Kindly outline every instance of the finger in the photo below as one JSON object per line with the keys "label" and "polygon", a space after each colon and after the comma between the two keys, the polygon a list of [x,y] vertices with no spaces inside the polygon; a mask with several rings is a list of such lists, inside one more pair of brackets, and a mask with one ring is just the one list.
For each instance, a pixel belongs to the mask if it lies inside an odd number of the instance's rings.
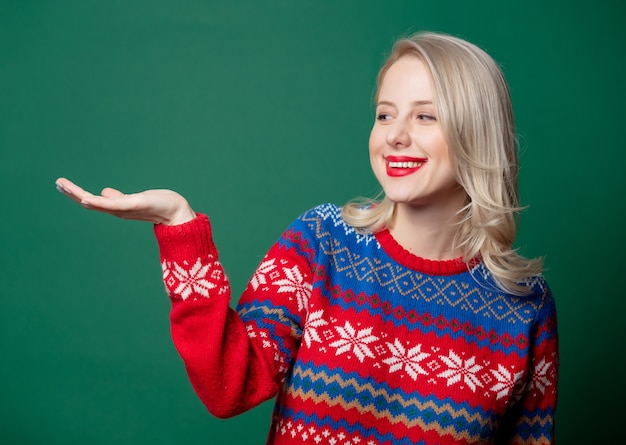
{"label": "finger", "polygon": [[136,211],[139,204],[137,195],[133,194],[129,195],[124,195],[120,191],[118,195],[114,197],[93,195],[87,196],[80,201],[80,204],[87,209],[99,211],[115,215],[120,217],[124,214],[131,214]]}
{"label": "finger", "polygon": [[75,201],[79,203],[86,198],[93,196],[92,194],[86,191],[72,182],[64,178],[59,178],[56,182],[57,189],[64,194]]}
{"label": "finger", "polygon": [[110,198],[120,198],[126,196],[121,191],[109,187],[105,187],[101,192],[102,197]]}
{"label": "finger", "polygon": [[69,190],[74,187],[78,186],[71,181],[65,178],[61,177],[55,181],[57,187],[67,190]]}

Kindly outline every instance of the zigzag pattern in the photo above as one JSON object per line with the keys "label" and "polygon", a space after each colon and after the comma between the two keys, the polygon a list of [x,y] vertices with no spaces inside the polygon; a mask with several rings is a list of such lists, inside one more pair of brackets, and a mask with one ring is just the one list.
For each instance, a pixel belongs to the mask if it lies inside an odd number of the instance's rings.
{"label": "zigzag pattern", "polygon": [[[374,236],[370,234],[360,234],[352,227],[346,224],[341,217],[341,209],[333,204],[323,204],[304,214],[301,218],[303,222],[308,223],[310,228],[315,231],[316,235],[322,233],[322,228],[319,222],[330,219],[334,228],[339,228],[338,227],[342,228],[345,236],[353,236],[357,244],[363,242],[367,245],[372,242],[379,248],[381,248]],[[324,236],[333,239],[329,236],[329,232],[324,232]],[[322,240],[322,236],[317,238]]]}
{"label": "zigzag pattern", "polygon": [[353,309],[358,312],[365,311],[371,314],[375,311],[384,322],[392,322],[397,326],[405,326],[411,329],[418,328],[422,333],[426,334],[434,332],[440,337],[449,336],[452,340],[463,336],[466,340],[474,342],[480,347],[488,346],[493,350],[499,350],[506,353],[514,346],[522,356],[527,353],[528,339],[521,330],[516,332],[514,326],[510,326],[507,333],[486,332],[481,326],[474,326],[468,321],[462,323],[456,319],[448,319],[441,315],[435,318],[427,313],[418,313],[414,310],[408,311],[403,307],[393,307],[386,302],[382,302],[378,296],[369,296],[362,294],[355,296],[350,289],[344,293],[339,287],[334,287],[327,298],[331,300],[345,310]]}
{"label": "zigzag pattern", "polygon": [[[300,326],[293,321],[292,317],[286,315],[289,311],[283,307],[253,304],[240,304],[237,309],[238,312],[245,324],[253,322],[257,328],[268,330],[273,341],[277,342],[283,355],[286,357],[286,361],[290,361],[292,354],[291,349],[285,344],[284,337],[276,334],[275,329],[277,325],[282,326],[290,326],[290,332],[291,338],[300,338],[302,334]],[[276,323],[267,321],[275,319]]]}
{"label": "zigzag pattern", "polygon": [[542,444],[550,442],[551,432],[553,424],[553,419],[552,412],[547,411],[545,412],[538,413],[531,417],[527,412],[518,424],[517,430],[522,432],[524,434],[516,436],[514,443],[531,444]]}
{"label": "zigzag pattern", "polygon": [[451,435],[455,440],[478,441],[482,438],[491,436],[496,426],[496,420],[491,413],[484,413],[475,408],[471,408],[448,401],[439,400],[433,397],[412,397],[398,389],[391,389],[385,385],[375,388],[372,384],[365,382],[359,376],[343,375],[336,371],[332,371],[325,367],[306,369],[300,366],[295,366],[288,394],[292,397],[318,404],[323,403],[331,407],[339,407],[343,410],[356,409],[362,413],[368,413],[379,419],[385,419],[392,424],[400,423],[409,428],[418,428],[424,431],[434,430],[440,435]]}
{"label": "zigzag pattern", "polygon": [[[299,365],[294,368],[288,393],[291,397],[318,404],[323,403],[332,408],[339,407],[343,410],[357,409],[360,413],[368,413],[379,419],[385,419],[392,424],[402,423],[407,428],[418,428],[423,431],[434,431],[441,436],[450,435],[457,441],[478,442],[493,435],[499,419],[489,412],[484,412],[478,408],[430,397],[412,397],[401,390],[382,385],[377,388],[366,382],[358,375],[343,375],[324,366],[309,369]],[[547,442],[552,426],[551,412],[542,412],[524,413],[517,424],[522,426],[517,430],[525,433],[517,438],[519,443],[530,444]],[[327,419],[326,423],[334,429],[342,427],[351,432],[359,430],[362,435],[371,434],[371,429],[360,431],[360,425],[352,426]],[[297,418],[295,411],[290,417]],[[381,441],[386,438],[378,437]]]}
{"label": "zigzag pattern", "polygon": [[[174,303],[172,317],[172,337],[185,362],[194,387],[211,412],[226,416],[248,408],[279,391],[268,443],[284,445],[413,445],[497,443],[548,444],[552,440],[557,391],[558,352],[554,301],[542,277],[530,279],[533,294],[524,299],[500,293],[484,264],[466,266],[457,262],[417,262],[384,234],[362,235],[343,223],[338,206],[327,205],[314,209],[295,221],[272,248],[251,279],[237,308],[241,321],[229,311],[229,285],[213,250],[189,262],[183,250],[186,245],[199,245],[194,236],[212,249],[208,220],[178,237],[163,252],[177,252],[174,258],[163,256],[163,278]],[[242,320],[247,334],[227,338],[213,335],[216,329],[240,328]],[[256,373],[234,367],[246,363]]]}
{"label": "zigzag pattern", "polygon": [[[280,431],[281,427],[286,423],[292,424],[292,428],[300,431],[309,429],[318,432],[327,429],[336,432],[346,431],[347,433],[354,434],[367,438],[367,442],[361,440],[347,441],[346,444],[355,443],[362,443],[365,445],[425,445],[427,442],[423,440],[416,441],[409,437],[397,437],[390,433],[382,433],[377,430],[369,428],[364,428],[359,424],[355,425],[348,423],[344,418],[336,421],[329,416],[320,417],[316,413],[306,414],[299,411],[282,407],[279,412],[281,419],[277,422],[276,430]],[[515,436],[509,442],[521,445],[542,445],[551,443],[550,435],[541,434],[536,436],[529,435]],[[325,445],[331,443],[336,445],[342,443],[335,439],[336,436],[330,436],[330,441],[319,438],[324,436],[319,434],[318,437],[313,439],[317,443]],[[482,444],[485,440],[478,442]],[[447,430],[440,430],[443,432]]]}
{"label": "zigzag pattern", "polygon": [[[346,444],[381,445],[424,445],[427,443],[421,440],[417,442],[408,437],[397,437],[390,432],[384,433],[372,428],[365,428],[359,424],[355,425],[348,422],[344,419],[334,420],[329,416],[320,417],[317,413],[306,414],[282,406],[279,412],[280,419],[276,425],[276,431],[281,432],[281,429],[285,428],[285,424],[290,425],[292,429],[303,430],[309,428],[315,432],[323,431],[312,439],[317,444],[323,445],[332,444],[336,445],[341,444],[337,439],[345,439],[343,432],[356,436],[358,438],[351,441],[345,441]],[[325,436],[326,431],[331,431],[336,434]],[[290,433],[286,429],[281,433],[284,435]],[[358,439],[360,435],[364,440]]]}
{"label": "zigzag pattern", "polygon": [[[433,277],[409,270],[396,264],[390,260],[384,263],[377,258],[355,254],[348,243],[375,242],[378,249],[382,248],[373,235],[360,235],[340,218],[340,208],[330,205],[324,205],[302,216],[302,221],[315,229],[315,235],[320,242],[322,253],[330,257],[330,262],[338,273],[345,277],[346,282],[354,280],[376,284],[388,292],[418,300],[448,305],[475,314],[480,314],[488,318],[495,318],[500,321],[505,320],[512,323],[520,322],[525,323],[531,321],[543,302],[538,303],[528,299],[507,297],[488,289],[495,287],[487,281],[483,284],[486,289],[475,286],[478,276],[488,281],[489,272],[480,264],[471,271],[459,275],[459,279],[449,279],[449,277]],[[337,233],[332,233],[323,226],[322,221],[329,218],[334,227],[343,227],[344,238],[340,238]],[[532,285],[542,285],[536,279]],[[460,281],[461,278],[468,281]]]}
{"label": "zigzag pattern", "polygon": [[477,314],[482,314],[486,317],[494,317],[498,320],[503,320],[507,318],[512,322],[518,321],[525,323],[532,319],[536,311],[536,306],[531,310],[527,301],[506,299],[503,295],[481,290],[464,282],[431,277],[389,264],[376,264],[378,261],[367,258],[353,258],[347,246],[342,249],[324,253],[333,255],[333,263],[338,272],[345,273],[346,277],[360,281],[370,281],[374,280],[387,291],[427,302],[437,302],[462,309]]}

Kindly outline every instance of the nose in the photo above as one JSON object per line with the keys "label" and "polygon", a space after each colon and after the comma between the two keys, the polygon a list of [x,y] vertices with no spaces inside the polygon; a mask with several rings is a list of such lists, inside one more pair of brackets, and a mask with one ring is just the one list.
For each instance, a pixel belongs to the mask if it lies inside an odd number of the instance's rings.
{"label": "nose", "polygon": [[387,133],[386,140],[390,147],[394,147],[399,149],[408,147],[411,143],[411,140],[408,126],[410,125],[406,120],[402,119],[397,119],[389,128]]}

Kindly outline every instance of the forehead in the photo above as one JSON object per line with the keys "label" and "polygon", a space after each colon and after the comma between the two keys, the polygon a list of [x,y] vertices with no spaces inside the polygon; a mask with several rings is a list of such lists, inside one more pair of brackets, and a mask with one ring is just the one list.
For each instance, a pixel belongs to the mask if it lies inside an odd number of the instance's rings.
{"label": "forehead", "polygon": [[381,99],[381,96],[404,96],[408,99],[413,100],[432,100],[433,94],[431,76],[427,66],[420,58],[409,55],[401,57],[392,64],[391,64],[382,77],[379,87],[377,96]]}

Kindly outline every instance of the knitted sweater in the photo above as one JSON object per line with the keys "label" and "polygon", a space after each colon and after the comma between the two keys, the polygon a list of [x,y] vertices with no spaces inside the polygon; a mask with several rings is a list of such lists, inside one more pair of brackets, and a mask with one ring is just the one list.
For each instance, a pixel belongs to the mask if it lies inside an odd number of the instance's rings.
{"label": "knitted sweater", "polygon": [[211,413],[218,417],[229,417],[249,409],[272,397],[277,397],[267,444],[367,445],[460,444],[547,444],[553,441],[558,359],[555,305],[545,279],[536,276],[526,283],[533,291],[528,297],[515,297],[498,290],[488,270],[479,261],[469,266],[459,260],[431,261],[418,258],[402,248],[387,231],[363,236],[342,221],[339,208],[329,204],[310,210],[293,223],[267,253],[245,289],[236,310],[230,309],[230,288],[213,244],[209,220],[204,214],[181,226],[155,226],[166,288],[172,301],[171,326],[173,341],[184,362],[193,388]]}

